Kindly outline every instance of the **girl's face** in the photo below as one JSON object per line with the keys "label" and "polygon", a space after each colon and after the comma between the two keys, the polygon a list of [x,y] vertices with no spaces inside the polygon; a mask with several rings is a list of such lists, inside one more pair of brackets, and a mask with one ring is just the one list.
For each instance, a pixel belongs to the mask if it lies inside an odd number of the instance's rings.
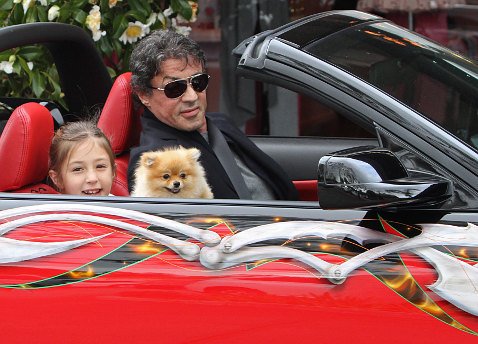
{"label": "girl's face", "polygon": [[87,140],[78,144],[71,152],[68,159],[61,166],[60,176],[54,171],[50,171],[50,177],[63,194],[67,194],[93,196],[109,196],[114,176],[114,168],[111,164],[110,159],[106,150],[98,144],[97,140]]}

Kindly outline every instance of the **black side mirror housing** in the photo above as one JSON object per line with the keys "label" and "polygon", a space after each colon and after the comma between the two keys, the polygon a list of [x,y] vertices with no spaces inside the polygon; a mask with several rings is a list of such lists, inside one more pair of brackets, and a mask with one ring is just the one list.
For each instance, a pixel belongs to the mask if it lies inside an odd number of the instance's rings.
{"label": "black side mirror housing", "polygon": [[349,149],[325,155],[320,159],[318,167],[318,186],[319,200],[321,208],[326,209],[367,208],[425,205],[437,207],[452,196],[452,182],[438,175],[421,172],[415,172],[412,177],[395,154],[386,149],[366,146]]}

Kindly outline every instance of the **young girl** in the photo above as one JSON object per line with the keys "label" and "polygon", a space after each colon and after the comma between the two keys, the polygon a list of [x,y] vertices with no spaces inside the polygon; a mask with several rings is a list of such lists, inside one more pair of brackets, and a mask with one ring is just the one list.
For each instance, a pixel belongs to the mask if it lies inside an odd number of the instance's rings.
{"label": "young girl", "polygon": [[109,196],[115,174],[116,169],[113,152],[109,141],[102,131],[93,122],[85,121],[79,121],[77,122],[70,122],[60,127],[56,132],[53,138],[50,150],[50,165],[49,176],[60,193],[67,194],[94,196]]}

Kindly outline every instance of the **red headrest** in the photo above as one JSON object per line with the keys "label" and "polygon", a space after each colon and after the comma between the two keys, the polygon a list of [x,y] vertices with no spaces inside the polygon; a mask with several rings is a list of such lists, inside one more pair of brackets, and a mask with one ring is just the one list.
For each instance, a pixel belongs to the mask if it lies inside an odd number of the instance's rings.
{"label": "red headrest", "polygon": [[103,108],[98,122],[98,126],[110,140],[114,153],[118,155],[126,151],[131,147],[138,143],[140,130],[140,112],[142,108],[139,109],[135,108],[132,94],[132,90],[130,85],[131,73],[127,72],[118,76],[114,83]]}
{"label": "red headrest", "polygon": [[16,108],[10,117],[0,137],[0,154],[1,168],[0,191],[6,191],[18,189],[24,186],[42,181],[47,176],[49,160],[49,150],[54,132],[54,128],[53,119],[48,109],[37,103],[26,103]]}

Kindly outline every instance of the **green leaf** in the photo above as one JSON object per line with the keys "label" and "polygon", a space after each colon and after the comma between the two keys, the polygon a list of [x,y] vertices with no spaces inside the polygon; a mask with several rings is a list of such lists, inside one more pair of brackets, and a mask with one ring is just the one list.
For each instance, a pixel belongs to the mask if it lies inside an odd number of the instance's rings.
{"label": "green leaf", "polygon": [[43,22],[47,22],[48,20],[48,15],[47,8],[42,6],[37,6],[38,14],[37,12],[38,20],[38,21]]}
{"label": "green leaf", "polygon": [[114,69],[110,67],[107,67],[107,70],[111,78],[115,78],[117,75]]}
{"label": "green leaf", "polygon": [[86,20],[87,15],[88,15],[85,11],[81,10],[75,10],[72,14],[73,19],[78,23],[80,24],[84,24]]}
{"label": "green leaf", "polygon": [[9,25],[11,25],[23,23],[23,19],[24,15],[23,8],[21,4],[15,4],[12,14],[10,17],[9,21]]}
{"label": "green leaf", "polygon": [[84,7],[84,6],[88,4],[88,0],[72,0],[74,1],[70,1],[72,8],[79,8],[79,9]]}
{"label": "green leaf", "polygon": [[113,20],[117,17],[116,16],[120,15],[122,13],[115,13],[115,11],[109,11],[107,12],[101,12],[101,24],[102,26],[110,28],[112,25]]}
{"label": "green leaf", "polygon": [[0,61],[8,61],[10,56],[12,53],[11,49],[6,51],[0,52]]}
{"label": "green leaf", "polygon": [[21,67],[24,73],[28,75],[29,82],[31,83],[32,81],[33,74],[29,67],[28,68],[27,62],[25,59],[19,56],[17,56],[17,60],[18,60]]}
{"label": "green leaf", "polygon": [[64,99],[64,95],[62,92],[61,87],[59,83],[59,77],[56,69],[53,65],[51,68],[49,68],[47,73],[42,73],[47,80],[48,80],[49,84],[53,90],[51,94],[48,98],[59,104],[65,108],[65,109],[69,109]]}
{"label": "green leaf", "polygon": [[0,0],[0,11],[10,11],[13,7],[13,0]]}
{"label": "green leaf", "polygon": [[32,7],[30,7],[25,14],[24,21],[27,23],[32,23],[37,21],[37,16],[38,10],[36,6]]}
{"label": "green leaf", "polygon": [[69,23],[72,16],[72,9],[71,3],[65,2],[60,8],[58,20],[58,22]]}
{"label": "green leaf", "polygon": [[140,13],[141,17],[147,18],[149,16],[151,9],[149,6],[147,8],[145,5],[146,2],[141,0],[128,0],[128,5],[130,6],[131,10],[136,12]]}
{"label": "green leaf", "polygon": [[143,23],[144,24],[146,23],[147,17],[141,14],[143,13],[140,12],[135,10],[131,10],[125,13],[125,17],[131,17],[131,18],[139,21]]}
{"label": "green leaf", "polygon": [[33,71],[32,80],[32,90],[35,96],[38,98],[40,97],[45,89],[45,80],[38,71]]}
{"label": "green leaf", "polygon": [[9,12],[1,11],[0,12],[0,27],[1,27],[5,26],[5,22],[7,19],[9,15]]}
{"label": "green leaf", "polygon": [[118,56],[120,56],[123,50],[123,46],[119,40],[120,39],[112,39],[111,43],[112,43],[114,51],[115,51]]}
{"label": "green leaf", "polygon": [[187,0],[172,0],[171,3],[171,7],[173,11],[178,13],[184,18],[187,20],[190,20],[192,16],[192,9]]}
{"label": "green leaf", "polygon": [[28,61],[32,61],[36,60],[41,61],[45,61],[46,54],[45,49],[44,49],[40,46],[23,46],[25,47],[21,47],[18,51],[17,54],[22,56]]}
{"label": "green leaf", "polygon": [[15,62],[13,64],[13,72],[19,75],[23,74],[22,73],[22,69],[18,58],[16,58]]}
{"label": "green leaf", "polygon": [[125,16],[123,15],[118,15],[118,16],[114,18],[113,23],[112,32],[112,36],[116,38],[119,38],[127,27],[128,27],[128,23]]}
{"label": "green leaf", "polygon": [[[47,79],[49,83],[52,87],[54,91],[53,93],[59,97],[61,90],[60,84],[58,82],[50,73],[46,73],[42,72],[41,74]],[[58,75],[55,76],[58,78]]]}
{"label": "green leaf", "polygon": [[109,8],[109,1],[107,0],[100,0],[99,4],[101,11],[101,12],[105,12],[105,9]]}
{"label": "green leaf", "polygon": [[97,42],[99,45],[100,49],[104,54],[108,56],[112,54],[113,52],[113,48],[111,44],[110,43],[109,39],[108,39],[104,37]]}

